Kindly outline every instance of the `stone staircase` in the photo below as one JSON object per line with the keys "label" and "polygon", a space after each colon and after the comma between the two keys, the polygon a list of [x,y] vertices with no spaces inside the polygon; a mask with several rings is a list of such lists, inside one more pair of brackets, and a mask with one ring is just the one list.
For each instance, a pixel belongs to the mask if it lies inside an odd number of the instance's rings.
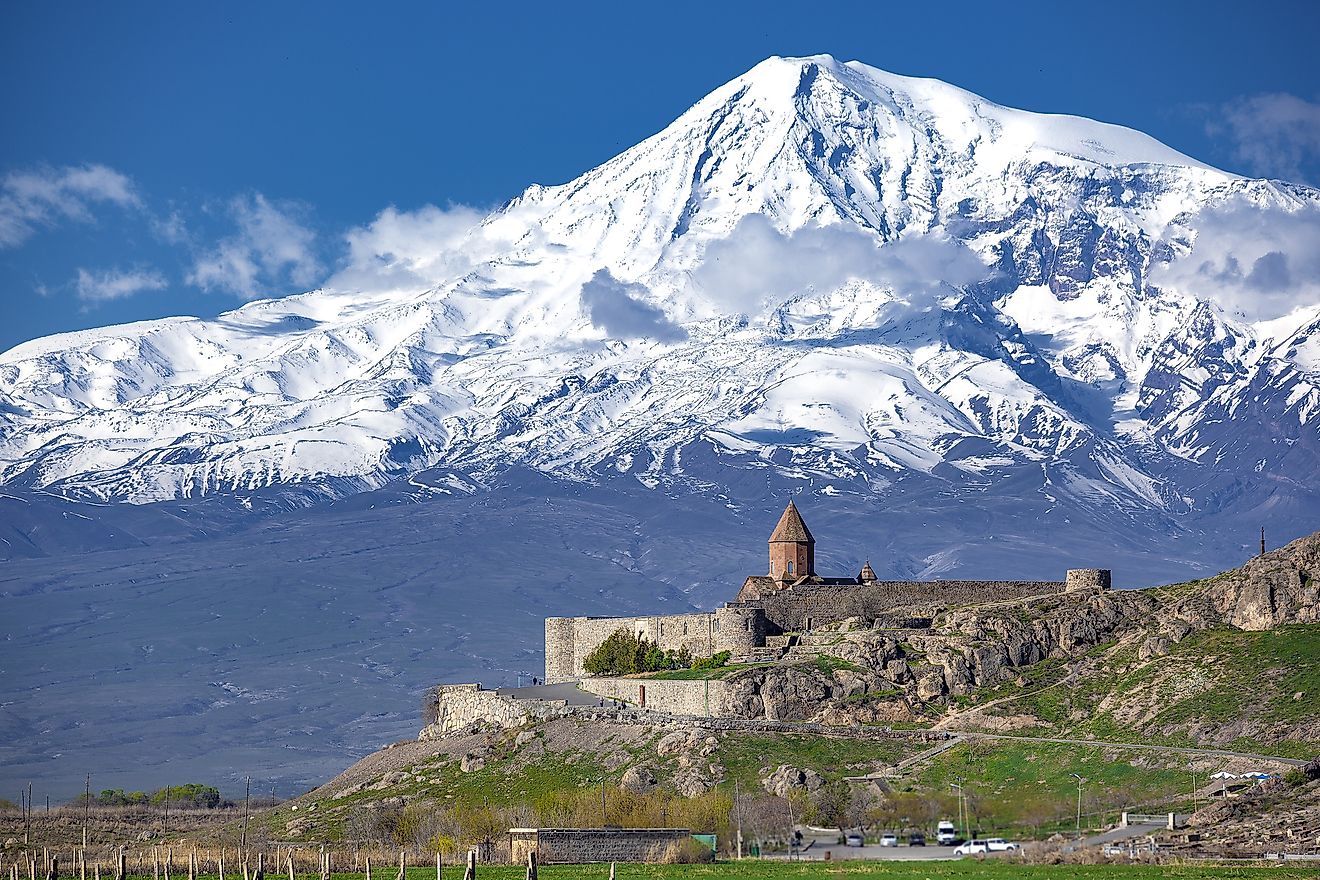
{"label": "stone staircase", "polygon": [[798,644],[799,636],[794,633],[774,636],[767,636],[765,646],[752,648],[744,653],[731,657],[731,662],[740,664],[745,663],[770,663],[779,661]]}

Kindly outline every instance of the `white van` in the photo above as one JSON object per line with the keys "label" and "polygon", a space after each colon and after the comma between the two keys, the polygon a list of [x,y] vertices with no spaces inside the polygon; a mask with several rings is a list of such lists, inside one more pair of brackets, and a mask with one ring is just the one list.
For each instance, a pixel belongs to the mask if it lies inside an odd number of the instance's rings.
{"label": "white van", "polygon": [[938,823],[936,840],[938,844],[946,846],[953,845],[957,838],[955,826],[950,820],[942,820]]}

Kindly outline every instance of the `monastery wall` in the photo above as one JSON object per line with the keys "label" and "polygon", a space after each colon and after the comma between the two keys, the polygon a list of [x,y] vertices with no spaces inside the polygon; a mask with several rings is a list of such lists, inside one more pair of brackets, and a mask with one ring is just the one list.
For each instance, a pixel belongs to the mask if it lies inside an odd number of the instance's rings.
{"label": "monastery wall", "polygon": [[722,717],[728,685],[721,679],[688,681],[627,678],[587,677],[578,684],[581,689],[601,696],[607,700],[620,700],[638,708],[676,714],[706,717]]}
{"label": "monastery wall", "polygon": [[585,674],[583,666],[586,657],[607,638],[619,629],[629,630],[666,650],[679,650],[685,647],[693,657],[709,656],[720,649],[716,643],[720,622],[716,613],[693,613],[689,614],[660,616],[547,618],[545,622],[545,679],[548,684],[571,680]]}
{"label": "monastery wall", "polygon": [[527,705],[511,697],[483,689],[480,684],[456,684],[441,686],[438,690],[437,720],[424,728],[419,738],[424,740],[439,737],[478,721],[495,723],[503,727],[515,727],[523,723],[529,715]]}
{"label": "monastery wall", "polygon": [[739,603],[738,607],[764,610],[771,632],[800,632],[854,616],[872,620],[887,616],[886,612],[926,609],[932,606],[949,606],[978,604],[1065,592],[1067,582],[1011,581],[951,581],[879,581],[866,584],[804,585],[751,602]]}

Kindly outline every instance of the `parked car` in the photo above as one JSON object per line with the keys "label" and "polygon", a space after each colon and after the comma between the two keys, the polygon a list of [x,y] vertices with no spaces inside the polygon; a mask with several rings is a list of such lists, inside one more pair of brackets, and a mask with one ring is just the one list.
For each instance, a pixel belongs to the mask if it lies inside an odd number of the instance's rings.
{"label": "parked car", "polygon": [[954,854],[959,856],[966,855],[984,854],[990,852],[987,842],[983,840],[974,839],[966,842],[960,845],[954,849]]}
{"label": "parked car", "polygon": [[864,844],[864,840],[863,835],[857,832],[850,832],[845,835],[845,845],[849,847],[862,847]]}
{"label": "parked car", "polygon": [[917,831],[919,832],[913,832],[909,835],[908,842],[909,846],[926,846],[926,838],[923,832]]}
{"label": "parked car", "polygon": [[1020,848],[1019,844],[1009,842],[1001,838],[988,838],[985,842],[990,852],[1009,851],[1016,850]]}
{"label": "parked car", "polygon": [[953,845],[956,841],[956,829],[952,822],[947,820],[943,820],[938,823],[937,830],[937,843],[944,846]]}
{"label": "parked car", "polygon": [[898,847],[898,838],[896,834],[892,832],[885,832],[880,839],[880,846],[885,847]]}

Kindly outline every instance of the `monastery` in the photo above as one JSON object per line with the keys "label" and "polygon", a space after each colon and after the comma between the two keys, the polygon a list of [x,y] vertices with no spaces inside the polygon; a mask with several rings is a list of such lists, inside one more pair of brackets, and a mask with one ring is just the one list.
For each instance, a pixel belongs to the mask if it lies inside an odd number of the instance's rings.
{"label": "monastery", "polygon": [[545,681],[550,684],[584,678],[583,660],[602,642],[620,628],[629,629],[665,650],[687,649],[692,656],[708,656],[726,650],[738,661],[777,659],[788,647],[796,634],[857,617],[883,628],[925,628],[941,608],[1087,589],[1110,589],[1110,571],[1099,569],[1069,569],[1063,581],[881,581],[868,562],[852,577],[822,577],[815,571],[815,540],[795,504],[790,500],[769,538],[769,573],[746,577],[734,600],[714,611],[667,616],[546,618],[545,625]]}

